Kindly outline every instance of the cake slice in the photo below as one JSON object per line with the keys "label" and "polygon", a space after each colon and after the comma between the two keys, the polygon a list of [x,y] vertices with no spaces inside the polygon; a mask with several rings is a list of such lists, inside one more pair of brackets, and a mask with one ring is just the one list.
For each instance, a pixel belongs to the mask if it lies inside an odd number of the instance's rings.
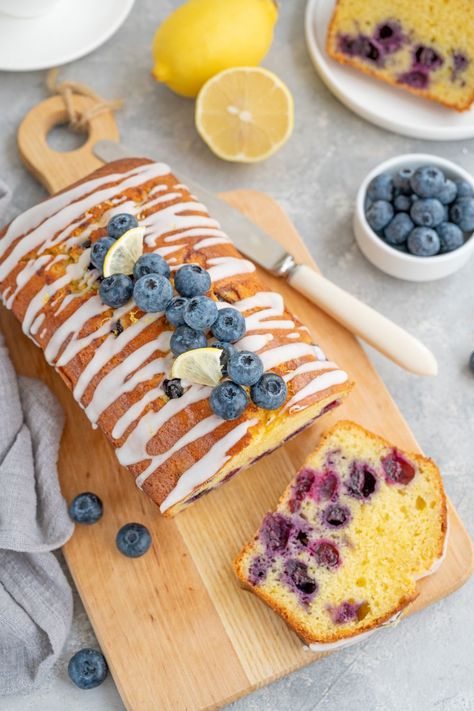
{"label": "cake slice", "polygon": [[[128,159],[108,164],[76,184],[20,215],[0,235],[0,292],[3,303],[20,320],[24,333],[44,351],[45,358],[59,373],[93,425],[101,428],[116,450],[119,462],[129,468],[138,486],[170,517],[300,431],[343,400],[353,386],[348,377],[314,342],[307,328],[287,310],[282,296],[262,284],[251,261],[244,259],[202,203],[173,175],[166,164],[145,159]],[[100,297],[101,273],[91,262],[91,250],[106,233],[110,219],[122,214],[137,220],[144,231],[144,253],[156,253],[167,261],[172,284],[177,271],[183,264],[206,270],[211,284],[206,295],[220,308],[238,310],[245,321],[246,334],[233,345],[238,349],[258,353],[264,368],[284,380],[287,396],[276,410],[257,406],[251,401],[237,420],[222,419],[210,406],[211,386],[182,381],[170,388],[174,358],[170,348],[176,329],[160,311],[145,314],[133,299],[118,308],[112,308]]]}
{"label": "cake slice", "polygon": [[340,422],[327,433],[282,496],[275,512],[266,515],[253,541],[246,546],[233,564],[241,582],[280,614],[314,651],[325,650],[354,642],[377,627],[390,621],[417,597],[417,580],[433,572],[439,565],[443,555],[447,530],[446,500],[439,471],[431,460],[420,455],[406,453],[352,422]]}
{"label": "cake slice", "polygon": [[347,64],[396,86],[460,111],[468,110],[474,99],[474,3],[470,0],[454,0],[434,2],[430,0],[419,0],[415,3],[405,0],[338,0],[329,28],[327,39],[327,50],[330,56],[342,63]]}

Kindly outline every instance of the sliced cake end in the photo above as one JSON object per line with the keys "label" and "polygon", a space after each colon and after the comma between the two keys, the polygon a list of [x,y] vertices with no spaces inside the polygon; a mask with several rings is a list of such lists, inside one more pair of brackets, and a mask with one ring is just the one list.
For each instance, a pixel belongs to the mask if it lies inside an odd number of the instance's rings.
{"label": "sliced cake end", "polygon": [[327,433],[285,491],[275,511],[266,515],[253,541],[246,546],[233,564],[239,580],[280,614],[301,637],[316,650],[347,643],[390,620],[417,596],[417,580],[433,572],[443,555],[447,528],[446,501],[440,474],[433,461],[418,454],[407,453],[352,422],[340,422]]}
{"label": "sliced cake end", "polygon": [[327,39],[327,50],[330,56],[342,63],[347,64],[388,83],[460,111],[468,110],[474,100],[474,3],[470,0],[453,0],[435,3],[424,0],[415,4],[407,0],[399,0],[395,3],[390,0],[338,0],[329,28]]}

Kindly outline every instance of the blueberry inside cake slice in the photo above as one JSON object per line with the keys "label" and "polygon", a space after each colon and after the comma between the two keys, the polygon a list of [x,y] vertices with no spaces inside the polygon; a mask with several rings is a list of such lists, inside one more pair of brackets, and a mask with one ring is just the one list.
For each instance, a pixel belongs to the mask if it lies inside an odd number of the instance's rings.
{"label": "blueberry inside cake slice", "polygon": [[327,52],[335,59],[342,63],[348,64],[387,82],[460,111],[468,109],[474,100],[474,3],[470,0],[454,0],[434,2],[430,0],[419,0],[415,3],[405,0],[338,0],[330,25],[327,40]]}
{"label": "blueberry inside cake slice", "polygon": [[283,494],[276,511],[266,515],[253,541],[245,547],[234,563],[234,568],[241,582],[277,611],[314,650],[350,643],[361,635],[390,620],[417,596],[417,580],[433,572],[439,564],[444,551],[447,526],[446,502],[439,470],[432,461],[420,455],[406,453],[352,422],[341,422],[328,432]]}

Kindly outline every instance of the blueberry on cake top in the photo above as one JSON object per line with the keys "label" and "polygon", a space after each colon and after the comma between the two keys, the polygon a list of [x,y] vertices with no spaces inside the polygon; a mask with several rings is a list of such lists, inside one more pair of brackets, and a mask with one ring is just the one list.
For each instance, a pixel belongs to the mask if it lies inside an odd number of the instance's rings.
{"label": "blueberry on cake top", "polygon": [[[304,325],[288,311],[280,294],[271,291],[259,280],[253,263],[241,256],[218,223],[164,164],[141,159],[129,159],[108,164],[76,184],[18,216],[0,235],[0,292],[3,303],[20,319],[24,333],[43,350],[47,361],[56,368],[93,425],[102,429],[115,449],[120,463],[129,468],[137,485],[170,517],[291,437],[344,399],[352,386],[347,374],[325,356]],[[186,371],[203,371],[209,382],[201,383],[176,375],[176,361],[193,348],[212,352],[187,362]],[[233,350],[254,354],[239,360]],[[228,376],[229,366],[240,384]],[[213,378],[219,363],[218,384]]]}
{"label": "blueberry on cake top", "polygon": [[474,3],[470,0],[454,0],[434,2],[427,0],[419,0],[415,3],[408,0],[338,0],[329,28],[327,39],[327,51],[333,58],[389,83],[459,111],[468,110],[474,99]]}
{"label": "blueberry on cake top", "polygon": [[345,644],[391,619],[417,597],[417,580],[435,570],[443,554],[447,528],[446,502],[439,471],[431,460],[417,454],[408,454],[352,422],[341,422],[328,432],[286,489],[275,511],[266,515],[253,541],[246,546],[233,565],[241,582],[282,616],[314,650]]}

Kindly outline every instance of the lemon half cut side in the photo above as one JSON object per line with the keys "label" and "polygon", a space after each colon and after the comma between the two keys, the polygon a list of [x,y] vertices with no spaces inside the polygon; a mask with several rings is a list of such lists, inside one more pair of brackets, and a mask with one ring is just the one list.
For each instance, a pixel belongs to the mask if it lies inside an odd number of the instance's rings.
{"label": "lemon half cut side", "polygon": [[277,151],[288,139],[292,133],[294,121],[294,108],[292,96],[285,84],[273,73],[260,67],[243,67],[224,70],[212,78],[202,87],[196,102],[195,121],[198,132],[214,153],[225,160],[240,162],[255,162],[265,159]]}

